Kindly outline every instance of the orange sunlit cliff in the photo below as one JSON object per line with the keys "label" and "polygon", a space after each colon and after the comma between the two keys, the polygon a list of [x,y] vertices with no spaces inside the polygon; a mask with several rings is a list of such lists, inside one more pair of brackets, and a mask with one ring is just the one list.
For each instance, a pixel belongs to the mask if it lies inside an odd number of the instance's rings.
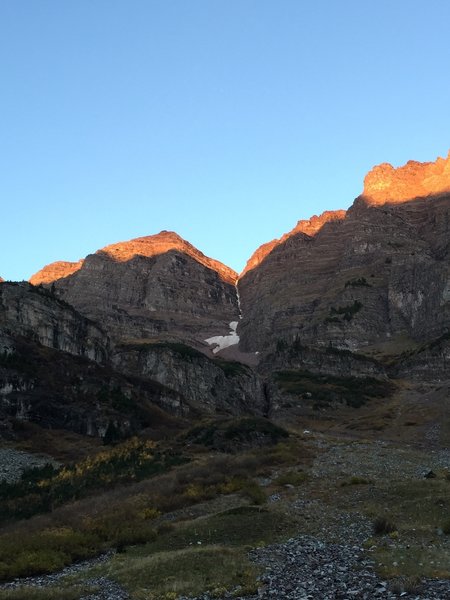
{"label": "orange sunlit cliff", "polygon": [[34,285],[49,284],[57,280],[68,276],[74,273],[80,269],[84,262],[82,259],[76,262],[58,261],[45,266],[30,278],[30,283]]}
{"label": "orange sunlit cliff", "polygon": [[[136,238],[126,242],[121,242],[109,245],[102,249],[97,251],[96,254],[106,254],[112,259],[119,262],[126,262],[137,256],[150,257],[166,253],[171,250],[177,250],[189,256],[204,266],[217,272],[224,281],[233,284],[237,281],[237,273],[233,270],[216,260],[209,258],[174,232],[163,231],[155,235]],[[35,285],[51,283],[74,273],[82,267],[84,260],[75,263],[59,261],[46,266],[31,277],[29,282]]]}
{"label": "orange sunlit cliff", "polygon": [[257,249],[250,258],[240,276],[241,277],[246,273],[259,265],[273,249],[283,243],[291,237],[299,233],[302,233],[311,237],[315,236],[320,229],[327,223],[331,221],[341,220],[345,218],[346,210],[337,210],[335,211],[326,211],[319,216],[314,215],[308,220],[300,220],[294,228],[289,232],[285,234],[280,238],[264,244]]}
{"label": "orange sunlit cliff", "polygon": [[365,177],[363,196],[369,204],[376,205],[388,203],[399,203],[416,198],[450,192],[450,151],[447,158],[438,157],[436,161],[422,163],[415,161],[409,161],[403,166],[396,168],[386,162],[373,168]]}

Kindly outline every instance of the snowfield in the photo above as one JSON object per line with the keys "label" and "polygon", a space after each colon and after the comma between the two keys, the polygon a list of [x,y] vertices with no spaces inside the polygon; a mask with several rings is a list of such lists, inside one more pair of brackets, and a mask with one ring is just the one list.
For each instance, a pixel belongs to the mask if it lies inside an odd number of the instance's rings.
{"label": "snowfield", "polygon": [[225,336],[214,336],[210,338],[203,340],[210,345],[216,345],[213,349],[213,353],[215,354],[224,349],[230,346],[237,345],[240,339],[236,332],[238,324],[238,321],[234,321],[229,324],[230,329],[230,333]]}

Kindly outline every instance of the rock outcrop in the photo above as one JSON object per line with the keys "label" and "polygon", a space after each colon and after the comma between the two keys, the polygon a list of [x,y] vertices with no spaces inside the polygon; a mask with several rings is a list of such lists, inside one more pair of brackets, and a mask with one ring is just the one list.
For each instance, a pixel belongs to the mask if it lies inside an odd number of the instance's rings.
{"label": "rock outcrop", "polygon": [[30,278],[30,284],[37,285],[50,284],[59,279],[70,276],[82,267],[84,261],[82,259],[76,262],[58,261],[50,264],[44,267]]}
{"label": "rock outcrop", "polygon": [[336,211],[326,211],[319,216],[315,215],[308,220],[300,220],[294,228],[289,232],[285,234],[280,238],[264,244],[257,249],[250,258],[239,278],[241,278],[249,271],[258,266],[276,247],[281,245],[291,237],[299,233],[302,233],[309,236],[314,236],[327,222],[339,221],[345,218],[346,210],[338,210]]}
{"label": "rock outcrop", "polygon": [[117,347],[113,359],[113,364],[119,372],[131,374],[139,373],[141,377],[149,378],[182,395],[187,405],[200,413],[243,414],[255,414],[264,415],[267,411],[266,401],[262,379],[249,367],[237,362],[208,357],[193,348],[179,343],[161,342],[159,343],[144,343],[124,344]]}
{"label": "rock outcrop", "polygon": [[87,257],[69,275],[50,281],[50,273],[57,274],[61,272],[60,267],[49,266],[31,278],[34,282],[45,280],[60,298],[68,302],[84,315],[100,323],[115,340],[151,338],[161,336],[170,336],[198,342],[215,335],[225,335],[229,329],[229,323],[236,320],[239,312],[235,287],[236,273],[220,263],[205,256],[175,233],[163,231],[159,234],[108,246]]}
{"label": "rock outcrop", "polygon": [[450,332],[447,331],[438,338],[427,342],[400,355],[390,370],[392,376],[410,380],[425,381],[442,381],[448,379],[448,374],[450,371]]}
{"label": "rock outcrop", "polygon": [[[356,404],[361,382],[353,385],[354,377],[385,382],[388,377],[433,380],[446,377],[450,359],[448,336],[450,329],[450,156],[431,163],[410,162],[398,169],[386,164],[376,167],[365,177],[364,190],[348,211],[328,211],[307,221],[299,221],[291,232],[262,246],[254,253],[240,277],[231,269],[207,257],[172,231],[111,245],[75,263],[59,262],[47,266],[31,278],[32,285],[3,283],[0,288],[0,342],[4,364],[0,366],[0,412],[10,418],[40,420],[48,427],[66,427],[93,435],[103,435],[110,424],[124,435],[148,423],[144,406],[157,407],[182,417],[204,414],[277,414],[308,410],[318,403],[305,392],[292,401],[290,377],[298,377],[297,387],[330,385],[320,377],[333,377],[330,407],[344,400]],[[38,376],[26,367],[17,369],[17,356],[28,356],[23,344],[31,344],[30,357],[40,366]],[[72,385],[84,369],[94,377]],[[256,368],[234,362],[232,358],[244,361]],[[95,421],[87,420],[91,410]],[[57,377],[47,378],[46,370]],[[380,393],[375,382],[374,395]]]}
{"label": "rock outcrop", "polygon": [[[340,213],[339,218],[318,220],[318,227],[291,233],[266,254],[261,261],[243,274],[238,283],[243,317],[239,329],[242,350],[262,352],[274,347],[279,339],[291,343],[296,340],[307,346],[328,346],[360,352],[395,354],[440,335],[445,327],[450,326],[450,193],[445,193],[450,187],[449,159],[438,159],[435,163],[409,164],[397,170],[383,166],[373,170],[366,180],[364,193],[345,214]],[[389,173],[384,185],[380,174]],[[393,198],[397,192],[401,200]]]}
{"label": "rock outcrop", "polygon": [[388,163],[384,163],[373,168],[365,177],[363,195],[367,203],[373,205],[382,205],[388,203],[400,203],[420,197],[433,196],[445,193],[450,193],[450,151],[446,159],[440,157],[434,162],[421,163],[416,161],[408,161],[406,165],[396,168]]}
{"label": "rock outcrop", "polygon": [[48,347],[91,359],[96,362],[103,363],[107,361],[109,349],[109,340],[105,333],[100,326],[82,316],[71,306],[57,298],[48,290],[25,283],[4,283],[0,289],[0,332],[29,339]]}
{"label": "rock outcrop", "polygon": [[147,427],[155,428],[164,420],[162,410],[178,415],[190,414],[190,410],[182,395],[150,380],[124,376],[107,366],[100,365],[86,358],[44,346],[35,341],[6,333],[0,329],[0,344],[2,348],[0,355],[0,437],[13,437],[16,428],[27,422],[49,429],[63,429],[90,436],[101,437],[114,433],[117,439],[137,432]]}

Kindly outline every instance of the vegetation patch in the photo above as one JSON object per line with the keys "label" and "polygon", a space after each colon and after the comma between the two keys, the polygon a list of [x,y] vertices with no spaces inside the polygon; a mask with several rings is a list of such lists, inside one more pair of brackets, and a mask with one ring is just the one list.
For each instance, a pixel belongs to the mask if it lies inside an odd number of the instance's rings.
{"label": "vegetation patch", "polygon": [[367,485],[372,483],[372,481],[366,478],[358,476],[353,476],[346,480],[341,483],[341,487],[351,486],[356,485]]}
{"label": "vegetation patch", "polygon": [[325,322],[340,322],[342,319],[346,321],[350,321],[354,316],[357,313],[363,308],[363,304],[359,301],[355,300],[352,304],[343,306],[335,307],[331,306],[329,316],[325,320]]}
{"label": "vegetation patch", "polygon": [[256,577],[259,571],[249,562],[244,549],[217,545],[205,547],[197,545],[170,552],[162,552],[140,556],[120,555],[111,561],[106,572],[107,576],[116,580],[130,592],[136,600],[174,600],[181,595],[195,596],[208,590],[211,597],[221,597],[228,590],[238,595],[255,593],[257,589]]}
{"label": "vegetation patch", "polygon": [[77,600],[90,594],[93,594],[99,590],[94,586],[62,586],[57,586],[48,586],[44,588],[21,587],[8,590],[0,590],[0,600]]}
{"label": "vegetation patch", "polygon": [[4,521],[13,518],[26,518],[38,513],[49,511],[66,502],[81,498],[96,490],[107,489],[117,485],[141,480],[169,470],[173,466],[186,462],[187,458],[173,452],[160,452],[154,442],[133,438],[124,443],[69,466],[56,470],[50,465],[25,471],[18,483],[0,483],[0,519]]}
{"label": "vegetation patch", "polygon": [[[140,468],[152,473],[155,466],[152,461],[167,455],[161,447],[145,441],[133,440],[59,471],[49,466],[28,472],[21,484],[23,490],[34,490],[35,494],[25,493],[9,500],[10,515],[16,517],[33,501],[38,502],[41,494],[53,488],[48,482],[63,480],[79,485],[82,498],[73,503],[69,493],[69,501],[44,515],[39,515],[22,522],[10,522],[0,537],[0,580],[9,580],[18,577],[54,572],[78,560],[95,556],[113,547],[121,553],[133,546],[144,545],[163,552],[170,540],[179,540],[173,547],[184,548],[180,536],[187,540],[186,549],[195,536],[190,529],[183,532],[177,522],[164,520],[164,513],[179,511],[181,519],[187,507],[198,505],[197,509],[190,509],[185,514],[209,514],[210,506],[235,507],[236,502],[251,503],[240,506],[236,513],[226,511],[209,519],[205,518],[195,520],[195,531],[202,534],[208,544],[236,545],[270,540],[290,527],[288,520],[264,509],[266,493],[251,476],[269,476],[274,467],[297,464],[308,457],[302,442],[294,437],[289,439],[282,437],[284,441],[238,454],[205,455],[201,450],[197,460],[178,465],[176,469],[160,472],[140,480]],[[185,439],[172,446],[172,456],[184,456],[176,448],[185,445]],[[114,485],[114,471],[123,474],[116,479],[123,485]],[[90,478],[96,479],[100,487],[90,488]],[[188,451],[195,456],[195,450],[192,446]],[[81,488],[84,480],[87,489]],[[111,459],[114,468],[110,470]]]}
{"label": "vegetation patch", "polygon": [[249,374],[251,370],[248,366],[236,361],[228,361],[218,358],[216,358],[211,361],[219,367],[220,367],[227,377],[232,377],[242,375]]}
{"label": "vegetation patch", "polygon": [[286,430],[263,418],[250,417],[239,419],[217,421],[198,426],[188,431],[185,438],[187,443],[199,444],[215,450],[233,453],[246,448],[266,446],[275,444],[282,440],[287,438],[289,434]]}
{"label": "vegetation patch", "polygon": [[[284,514],[258,507],[241,506],[209,516],[174,524],[166,531],[162,531],[155,540],[143,546],[130,547],[125,553],[114,557],[106,566],[106,576],[119,581],[136,599],[174,599],[180,595],[197,595],[208,591],[212,597],[222,597],[226,592],[238,596],[256,593],[258,569],[247,560],[249,547],[263,545],[281,540],[294,533],[296,525],[293,519]],[[105,575],[105,565],[92,571],[89,576],[96,573]]]}
{"label": "vegetation patch", "polygon": [[242,547],[268,544],[279,540],[293,532],[294,528],[294,521],[283,513],[268,510],[264,507],[242,506],[207,517],[198,518],[192,521],[175,525],[174,529],[166,534],[158,536],[154,541],[143,546],[128,548],[126,555],[140,556],[168,550],[178,550],[201,545],[242,546]]}
{"label": "vegetation patch", "polygon": [[304,370],[290,370],[275,372],[275,379],[280,389],[290,394],[301,395],[311,400],[317,408],[327,407],[336,402],[343,403],[356,408],[361,406],[369,400],[386,397],[392,394],[394,387],[391,382],[370,377],[343,377],[317,374]]}
{"label": "vegetation patch", "polygon": [[278,476],[275,480],[275,484],[282,486],[289,485],[297,487],[298,486],[305,482],[307,478],[307,474],[302,471],[290,470]]}
{"label": "vegetation patch", "polygon": [[355,278],[348,280],[345,284],[345,288],[350,287],[372,287],[370,283],[368,283],[365,277],[358,277],[360,278]]}
{"label": "vegetation patch", "polygon": [[374,535],[384,535],[392,533],[397,530],[396,525],[389,519],[385,517],[377,517],[373,523],[373,531]]}
{"label": "vegetation patch", "polygon": [[24,353],[21,353],[17,351],[8,352],[4,351],[0,353],[0,367],[17,371],[25,374],[29,376],[33,376],[36,375],[37,370],[34,362],[31,357]]}
{"label": "vegetation patch", "polygon": [[137,350],[169,350],[178,355],[185,360],[190,360],[194,359],[209,362],[221,368],[227,377],[231,377],[249,373],[252,370],[247,366],[236,361],[229,361],[219,358],[210,358],[198,350],[185,344],[177,342],[161,341],[155,341],[153,342],[132,342],[123,345],[128,349]]}

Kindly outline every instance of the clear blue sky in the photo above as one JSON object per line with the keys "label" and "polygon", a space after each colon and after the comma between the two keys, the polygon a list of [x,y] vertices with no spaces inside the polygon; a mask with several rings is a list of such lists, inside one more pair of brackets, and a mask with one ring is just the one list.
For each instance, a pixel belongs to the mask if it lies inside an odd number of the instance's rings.
{"label": "clear blue sky", "polygon": [[297,221],[328,209],[347,208],[361,191],[365,173],[378,162],[405,163],[408,159],[433,160],[450,149],[450,2],[446,0],[310,1],[282,0],[0,0],[0,201],[1,205],[0,276],[20,281],[53,260],[76,260],[107,244],[172,229],[209,255],[240,271],[255,247],[291,229]]}

